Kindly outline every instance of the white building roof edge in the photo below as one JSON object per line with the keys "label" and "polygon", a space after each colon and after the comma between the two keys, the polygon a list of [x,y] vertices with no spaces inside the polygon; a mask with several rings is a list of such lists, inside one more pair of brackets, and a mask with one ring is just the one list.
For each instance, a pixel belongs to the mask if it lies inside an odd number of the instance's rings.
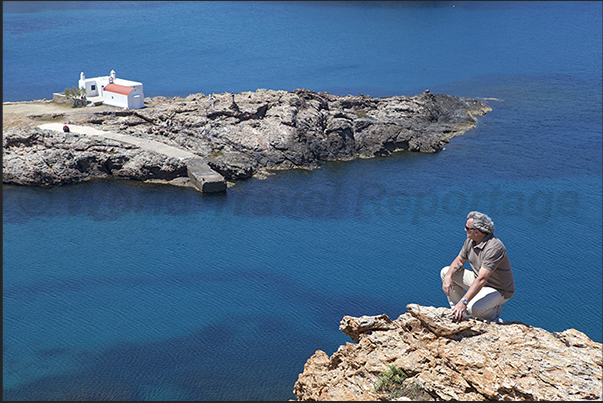
{"label": "white building roof edge", "polygon": [[[130,86],[143,85],[141,84],[143,83],[119,78],[115,78],[113,83],[126,86]],[[86,77],[85,82],[95,82],[108,83],[110,77],[108,76],[100,76],[98,77],[87,78]]]}

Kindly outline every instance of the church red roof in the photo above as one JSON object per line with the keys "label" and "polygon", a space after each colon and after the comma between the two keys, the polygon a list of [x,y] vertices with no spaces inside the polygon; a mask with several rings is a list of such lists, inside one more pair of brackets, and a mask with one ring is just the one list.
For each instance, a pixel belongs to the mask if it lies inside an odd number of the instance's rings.
{"label": "church red roof", "polygon": [[107,91],[120,94],[127,95],[135,88],[133,87],[125,86],[112,83],[111,83],[106,86],[105,85],[104,91]]}

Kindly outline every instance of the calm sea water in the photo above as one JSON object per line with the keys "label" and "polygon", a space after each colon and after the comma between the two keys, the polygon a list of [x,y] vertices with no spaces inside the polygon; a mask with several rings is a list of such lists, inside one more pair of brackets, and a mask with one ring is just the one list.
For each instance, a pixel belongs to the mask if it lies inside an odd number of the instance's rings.
{"label": "calm sea water", "polygon": [[337,94],[414,95],[428,88],[433,92],[487,98],[494,111],[479,119],[477,128],[455,139],[439,154],[402,153],[391,157],[326,164],[317,171],[292,171],[241,182],[221,195],[203,195],[193,190],[119,181],[102,181],[44,189],[3,186],[3,399],[9,400],[285,400],[293,398],[293,386],[306,361],[318,348],[330,354],[350,339],[337,330],[343,315],[401,315],[409,303],[446,306],[438,271],[455,257],[463,243],[466,212],[475,209],[489,213],[496,225],[496,234],[507,245],[515,277],[517,293],[506,305],[502,317],[554,331],[576,328],[596,341],[602,342],[602,159],[601,2],[3,2],[3,101],[42,99],[75,85],[82,70],[89,76],[106,75],[114,68],[118,77],[144,82],[146,96],[183,96],[199,92],[239,92],[262,88],[292,90],[300,87]]}

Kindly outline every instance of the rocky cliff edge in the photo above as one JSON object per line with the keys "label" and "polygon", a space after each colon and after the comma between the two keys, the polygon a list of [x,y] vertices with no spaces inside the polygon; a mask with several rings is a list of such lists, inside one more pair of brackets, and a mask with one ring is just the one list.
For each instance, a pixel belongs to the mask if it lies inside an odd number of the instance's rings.
{"label": "rocky cliff edge", "polygon": [[[602,399],[602,344],[593,341],[584,334],[574,329],[554,333],[518,322],[486,323],[473,319],[455,322],[450,315],[450,309],[429,307],[411,304],[406,307],[408,311],[393,321],[386,315],[354,317],[346,316],[341,321],[340,330],[354,341],[343,345],[330,357],[319,349],[307,362],[294,387],[294,392],[298,400],[327,400],[346,401],[369,400],[448,400],[469,401],[492,400],[524,400],[573,401]],[[402,376],[389,383],[384,382],[394,371]],[[377,390],[380,380],[384,385]]]}

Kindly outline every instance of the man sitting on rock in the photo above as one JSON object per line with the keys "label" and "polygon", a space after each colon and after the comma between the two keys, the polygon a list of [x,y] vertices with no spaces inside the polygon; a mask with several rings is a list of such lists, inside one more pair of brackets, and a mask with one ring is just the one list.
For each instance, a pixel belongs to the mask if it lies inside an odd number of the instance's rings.
{"label": "man sitting on rock", "polygon": [[[442,288],[448,298],[455,319],[460,320],[470,315],[476,318],[490,321],[499,322],[504,303],[514,295],[514,279],[506,249],[502,242],[493,235],[494,224],[488,215],[475,211],[468,213],[465,229],[467,233],[467,238],[459,254],[450,265],[443,268],[440,273],[443,284]],[[472,270],[462,267],[468,259]]]}

